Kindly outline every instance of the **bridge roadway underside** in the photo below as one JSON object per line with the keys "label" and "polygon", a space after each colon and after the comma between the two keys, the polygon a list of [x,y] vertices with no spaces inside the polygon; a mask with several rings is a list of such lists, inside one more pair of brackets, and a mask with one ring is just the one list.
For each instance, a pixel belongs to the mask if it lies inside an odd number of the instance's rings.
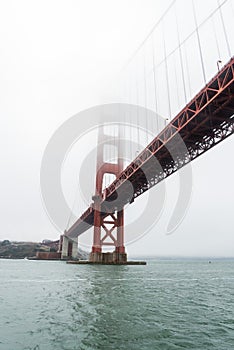
{"label": "bridge roadway underside", "polygon": [[[232,58],[218,73],[170,123],[165,128],[133,161],[116,179],[106,190],[103,194],[103,199],[101,205],[103,213],[104,218],[107,212],[113,212],[122,208],[128,203],[132,203],[136,198],[182,167],[202,154],[229,136],[234,132],[234,58]],[[91,205],[66,233],[68,237],[73,238],[78,236],[84,232],[92,226],[94,221],[94,207]]]}

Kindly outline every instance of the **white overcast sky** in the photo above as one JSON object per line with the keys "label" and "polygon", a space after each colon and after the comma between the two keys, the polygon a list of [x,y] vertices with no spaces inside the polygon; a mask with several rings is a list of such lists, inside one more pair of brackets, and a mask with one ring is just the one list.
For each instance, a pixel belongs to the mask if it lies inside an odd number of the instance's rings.
{"label": "white overcast sky", "polygon": [[[40,192],[40,166],[44,150],[51,136],[60,125],[73,115],[86,108],[110,101],[107,87],[111,84],[112,88],[119,73],[134,51],[139,46],[171,1],[139,0],[71,0],[63,1],[44,0],[40,1],[24,0],[0,1],[0,109],[1,125],[0,132],[1,160],[0,185],[0,239],[40,241],[45,238],[58,239],[60,232],[53,226],[44,209]],[[177,230],[170,236],[165,235],[165,229],[177,194],[178,180],[174,175],[166,181],[167,200],[162,217],[156,227],[139,241],[127,247],[128,252],[132,255],[234,256],[234,238],[233,215],[234,200],[233,175],[234,171],[233,158],[234,137],[232,136],[192,163],[193,175],[193,194],[189,209],[184,220]]]}

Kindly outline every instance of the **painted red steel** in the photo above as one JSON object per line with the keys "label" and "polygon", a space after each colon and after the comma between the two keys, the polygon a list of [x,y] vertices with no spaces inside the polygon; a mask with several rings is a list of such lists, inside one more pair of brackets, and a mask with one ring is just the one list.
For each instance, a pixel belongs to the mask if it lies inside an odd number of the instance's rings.
{"label": "painted red steel", "polygon": [[[103,126],[99,130],[98,141],[97,160],[96,183],[95,197],[93,195],[93,215],[94,231],[93,240],[92,253],[102,253],[102,246],[115,246],[115,253],[125,253],[124,240],[124,226],[123,228],[124,213],[123,209],[116,208],[112,211],[107,210],[103,213],[102,202],[103,198],[102,193],[104,174],[112,174],[116,176],[123,170],[123,160],[120,156],[120,149],[118,149],[118,155],[116,158],[116,163],[107,163],[104,159],[104,147],[110,145],[114,145],[114,141],[113,137],[105,135]],[[101,234],[104,230],[104,235]]]}
{"label": "painted red steel", "polygon": [[[133,200],[185,165],[234,133],[234,56],[216,75],[185,107],[133,161],[119,174],[114,182],[102,193],[102,197],[100,203],[100,208],[107,210],[111,213],[118,209],[112,203],[117,197],[118,190],[118,207],[123,208],[125,204],[133,202]],[[80,235],[94,224],[94,207],[92,203],[90,206],[67,232],[67,236],[74,237]],[[133,189],[133,195],[127,189],[127,181],[130,181]],[[152,166],[152,160],[154,156],[159,165]],[[173,158],[170,151],[173,150]]]}

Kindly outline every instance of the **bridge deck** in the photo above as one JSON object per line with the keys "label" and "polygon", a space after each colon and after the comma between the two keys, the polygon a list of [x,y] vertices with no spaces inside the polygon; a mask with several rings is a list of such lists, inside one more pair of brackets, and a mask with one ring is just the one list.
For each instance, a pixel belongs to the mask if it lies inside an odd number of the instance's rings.
{"label": "bridge deck", "polygon": [[[116,201],[118,191],[118,208],[122,207],[126,204],[131,202],[143,193],[173,173],[223,140],[234,132],[234,56],[217,74],[185,107],[159,134],[129,165],[103,193],[102,206],[104,212],[108,211],[112,212],[116,210]],[[93,225],[94,215],[94,210],[92,204],[72,226],[65,234],[70,237],[77,237]],[[129,185],[128,181],[130,181],[133,189],[133,194],[129,189]]]}

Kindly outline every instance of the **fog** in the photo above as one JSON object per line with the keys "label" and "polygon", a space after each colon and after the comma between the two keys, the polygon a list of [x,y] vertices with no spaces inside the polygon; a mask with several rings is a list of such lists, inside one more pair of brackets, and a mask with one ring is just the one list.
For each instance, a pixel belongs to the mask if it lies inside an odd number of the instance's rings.
{"label": "fog", "polygon": [[[41,197],[40,184],[40,167],[45,148],[56,129],[69,118],[82,110],[101,104],[115,102],[129,102],[122,96],[114,94],[115,88],[121,81],[120,73],[128,67],[129,60],[171,2],[167,0],[161,1],[139,0],[115,1],[111,0],[63,1],[14,1],[0,2],[0,104],[1,126],[0,132],[1,154],[0,191],[1,195],[1,220],[0,239],[40,241],[45,238],[57,240],[61,233],[48,217]],[[161,256],[234,256],[234,234],[232,214],[234,203],[234,189],[232,184],[234,168],[233,155],[234,137],[230,137],[192,163],[193,179],[192,197],[185,218],[172,235],[166,235],[166,229],[178,192],[178,178],[176,174],[166,180],[166,201],[160,219],[155,227],[140,239],[126,247],[130,256],[148,255]],[[72,187],[63,183],[65,195],[71,207],[74,199]],[[71,178],[75,179],[77,168],[68,160],[64,168]],[[129,221],[138,213],[140,206],[136,201],[127,211]],[[153,192],[157,202],[157,188],[153,188]],[[225,64],[227,52],[223,56]]]}

